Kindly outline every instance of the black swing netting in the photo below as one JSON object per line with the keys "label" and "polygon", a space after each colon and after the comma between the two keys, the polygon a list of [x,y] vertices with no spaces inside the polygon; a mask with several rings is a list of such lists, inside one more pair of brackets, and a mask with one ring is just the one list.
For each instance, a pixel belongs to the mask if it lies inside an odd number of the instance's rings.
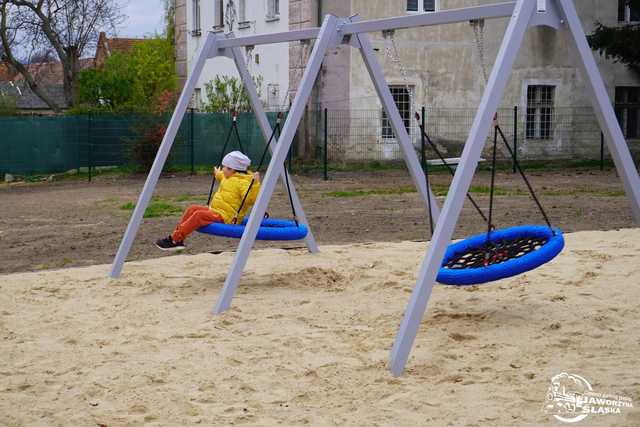
{"label": "black swing netting", "polygon": [[445,263],[443,265],[444,268],[455,269],[461,269],[482,268],[490,265],[502,263],[506,261],[524,256],[539,249],[548,242],[548,239],[543,237],[523,237],[515,239],[501,239],[489,242],[479,247],[474,248],[470,248],[465,252],[457,254]]}

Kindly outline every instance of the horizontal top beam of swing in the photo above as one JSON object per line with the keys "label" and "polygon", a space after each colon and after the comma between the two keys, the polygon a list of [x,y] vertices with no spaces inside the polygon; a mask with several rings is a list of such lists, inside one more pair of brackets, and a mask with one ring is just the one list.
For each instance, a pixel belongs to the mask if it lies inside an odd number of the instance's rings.
{"label": "horizontal top beam of swing", "polygon": [[[395,17],[362,21],[344,24],[341,28],[341,32],[345,35],[401,29],[457,23],[478,19],[486,19],[508,17],[512,15],[516,2],[506,2],[502,3],[448,10],[437,12],[431,12]],[[313,39],[317,38],[319,27],[306,29],[275,33],[262,34],[225,39],[218,42],[218,49],[245,46],[250,46]]]}

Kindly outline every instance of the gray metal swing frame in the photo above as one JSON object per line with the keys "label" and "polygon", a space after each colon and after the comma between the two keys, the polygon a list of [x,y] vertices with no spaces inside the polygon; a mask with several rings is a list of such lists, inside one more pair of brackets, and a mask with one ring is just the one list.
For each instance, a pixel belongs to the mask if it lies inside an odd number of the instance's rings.
{"label": "gray metal swing frame", "polygon": [[[425,214],[431,197],[435,229],[423,261],[390,355],[390,369],[393,375],[402,375],[427,305],[445,251],[450,241],[479,160],[481,152],[527,30],[536,26],[547,26],[563,33],[569,43],[583,77],[597,117],[632,209],[635,220],[640,224],[640,179],[610,101],[572,0],[519,0],[509,2],[398,17],[361,21],[357,17],[343,18],[327,15],[320,28],[238,37],[209,32],[196,58],[112,265],[110,277],[119,276],[172,145],[197,81],[207,60],[221,55],[233,59],[248,93],[261,130],[266,140],[272,131],[239,47],[303,40],[316,39],[303,76],[277,144],[271,147],[272,156],[261,187],[214,311],[218,314],[229,308],[254,243],[260,224],[279,178],[283,178],[283,165],[326,52],[342,44],[347,44],[359,50],[383,107],[390,121],[411,176],[425,204]],[[415,151],[389,89],[367,33],[389,30],[438,25],[490,18],[510,18],[509,23],[483,95],[449,191],[441,211],[426,181]],[[293,201],[301,223],[309,225],[295,189],[291,183]],[[305,241],[310,252],[319,251],[310,231]]]}

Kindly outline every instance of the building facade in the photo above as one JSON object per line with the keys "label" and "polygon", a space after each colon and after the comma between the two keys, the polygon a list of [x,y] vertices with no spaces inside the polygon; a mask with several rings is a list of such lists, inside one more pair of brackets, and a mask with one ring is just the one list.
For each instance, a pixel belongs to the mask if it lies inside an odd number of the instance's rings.
{"label": "building facade", "polygon": [[[289,9],[287,0],[176,0],[176,66],[179,77],[183,83],[200,47],[204,42],[208,31],[223,33],[232,32],[237,36],[274,32],[287,31],[289,27]],[[268,109],[277,110],[286,107],[286,96],[289,78],[288,74],[289,64],[288,45],[283,44],[257,46],[246,55],[249,71],[259,84],[259,91],[264,104]],[[235,65],[230,58],[219,57],[208,61],[196,85],[193,103],[194,108],[201,108],[206,99],[205,83],[215,80],[216,76],[238,77]]]}
{"label": "building facade", "polygon": [[[426,109],[426,130],[448,155],[459,155],[485,86],[485,75],[490,74],[509,19],[488,19],[483,25],[464,23],[369,34],[383,68],[388,84],[415,144],[419,146],[420,134],[412,113]],[[499,119],[511,137],[517,133],[519,154],[525,158],[594,158],[599,155],[600,133],[581,77],[562,33],[539,26],[528,31],[503,98]],[[308,157],[318,152],[322,144],[321,113],[325,107],[329,112],[329,157],[334,160],[395,159],[400,157],[399,149],[358,50],[343,45],[327,53],[298,134],[298,153]],[[270,0],[251,1],[254,24],[249,28],[233,29],[238,35],[320,26],[323,16],[330,13],[342,17],[357,15],[362,19],[373,19],[496,3],[492,0],[292,0],[279,4],[280,18],[275,25],[266,18]],[[632,150],[640,151],[635,141],[640,135],[640,77],[626,67],[596,54],[597,62]],[[276,84],[280,93],[295,94],[314,42],[292,42],[285,44],[255,48],[265,60],[257,66],[264,78],[262,94],[269,84]],[[574,0],[587,35],[593,31],[597,22],[610,26],[640,21],[640,13],[630,9],[625,0]],[[218,59],[209,63],[202,81],[221,71],[234,73],[230,60]],[[187,35],[187,64],[202,40],[202,36]],[[203,30],[221,22],[211,10],[202,13]],[[178,0],[186,3],[185,13],[188,21],[198,0]],[[222,12],[228,2],[213,2]],[[187,24],[187,32],[194,29]]]}
{"label": "building facade", "polygon": [[[484,89],[485,75],[490,73],[507,25],[508,19],[492,19],[485,22],[483,26],[464,23],[397,31],[393,34],[371,34],[372,43],[382,64],[388,84],[415,143],[419,144],[420,134],[413,113],[425,105],[427,111],[426,128],[448,153],[455,156],[460,152]],[[502,101],[501,123],[512,132],[516,121],[521,156],[538,159],[550,158],[596,158],[599,154],[599,132],[582,79],[563,35],[549,28],[539,27],[528,32]],[[380,104],[358,50],[343,46],[338,49],[342,68],[350,70],[348,82],[343,82],[348,88],[321,83],[316,102],[320,108],[347,109],[351,115],[352,130],[337,129],[335,140],[350,140],[353,146],[343,146],[335,151],[337,157],[362,156],[362,144],[371,148],[371,158],[399,158],[400,153],[389,125],[382,111],[377,116],[370,110],[373,104],[380,110]],[[627,67],[596,54],[596,60],[633,151],[640,151],[635,140],[639,135],[638,109],[640,78]],[[381,1],[351,0],[340,5],[342,10],[350,2],[349,11],[340,10],[340,16],[359,15],[363,20],[450,9],[495,2],[491,0],[425,0]],[[625,0],[574,1],[587,34],[593,31],[597,22],[612,26],[640,20],[640,15],[625,5]],[[368,141],[363,143],[362,133],[367,135]],[[366,130],[376,127],[376,134]],[[514,115],[515,106],[518,110],[517,120]]]}

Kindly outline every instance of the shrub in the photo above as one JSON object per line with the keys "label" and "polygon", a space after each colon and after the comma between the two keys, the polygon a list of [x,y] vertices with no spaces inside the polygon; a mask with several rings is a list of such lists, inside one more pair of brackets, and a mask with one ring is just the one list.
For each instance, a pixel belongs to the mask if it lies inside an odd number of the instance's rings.
{"label": "shrub", "polygon": [[0,115],[15,115],[17,112],[16,102],[14,98],[0,91]]}

